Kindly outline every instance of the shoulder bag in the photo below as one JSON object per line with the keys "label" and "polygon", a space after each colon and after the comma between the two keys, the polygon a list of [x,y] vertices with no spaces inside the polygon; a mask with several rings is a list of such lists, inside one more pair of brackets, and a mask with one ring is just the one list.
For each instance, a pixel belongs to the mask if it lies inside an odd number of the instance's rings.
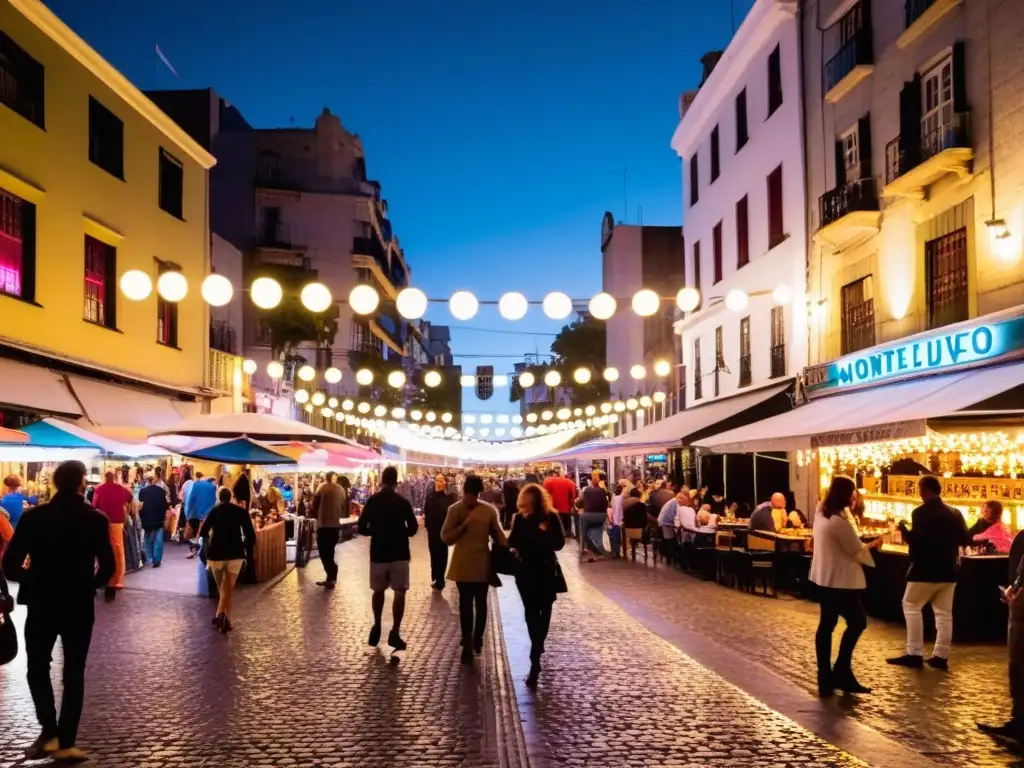
{"label": "shoulder bag", "polygon": [[17,633],[11,615],[14,608],[14,602],[9,593],[5,578],[0,573],[0,666],[8,664],[18,655],[18,644]]}

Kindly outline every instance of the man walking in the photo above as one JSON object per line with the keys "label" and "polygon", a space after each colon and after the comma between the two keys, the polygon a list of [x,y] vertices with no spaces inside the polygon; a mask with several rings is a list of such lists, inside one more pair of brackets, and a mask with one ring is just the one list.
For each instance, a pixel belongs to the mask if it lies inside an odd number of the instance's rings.
{"label": "man walking", "polygon": [[960,511],[947,506],[941,499],[941,483],[934,476],[924,476],[918,482],[919,494],[924,503],[912,512],[912,528],[908,530],[904,522],[900,522],[900,529],[909,546],[910,563],[903,606],[907,629],[907,649],[904,655],[886,660],[889,664],[913,668],[922,668],[924,647],[922,608],[930,602],[935,616],[936,634],[933,655],[926,662],[935,669],[947,670],[952,637],[952,610],[957,579],[959,548],[969,543],[966,524]]}
{"label": "man walking", "polygon": [[558,514],[563,526],[563,531],[566,536],[573,536],[572,525],[574,510],[574,504],[577,494],[576,484],[571,480],[561,475],[558,469],[552,469],[548,471],[548,475],[544,482],[544,486],[551,497],[553,506]]}
{"label": "man walking", "polygon": [[164,543],[164,532],[169,504],[168,491],[160,485],[160,477],[151,475],[147,479],[147,483],[139,493],[139,499],[141,506],[139,513],[139,518],[144,534],[144,549],[146,561],[152,563],[153,569],[161,566]]}
{"label": "man walking", "polygon": [[608,554],[603,545],[603,534],[604,526],[608,519],[608,513],[610,498],[606,489],[602,487],[602,477],[600,472],[594,471],[591,476],[591,484],[582,492],[582,512],[580,516],[580,539],[581,545],[585,550],[588,546],[594,555],[603,558]]}
{"label": "man walking", "polygon": [[427,532],[431,566],[431,579],[433,588],[437,590],[443,590],[445,583],[445,574],[448,563],[448,546],[441,540],[441,532],[449,509],[456,501],[455,497],[447,492],[447,481],[444,475],[438,474],[435,479],[434,489],[426,498],[424,505],[424,526]]}
{"label": "man walking", "polygon": [[123,580],[126,570],[124,538],[124,524],[129,505],[133,499],[131,491],[126,487],[116,482],[115,473],[107,470],[104,482],[95,488],[92,501],[93,506],[107,517],[109,524],[110,538],[115,564],[114,573],[105,589],[105,598],[108,602],[114,600],[118,590],[123,589]]}
{"label": "man walking", "polygon": [[[187,528],[192,541],[198,542],[199,529],[209,512],[216,503],[217,491],[214,478],[204,478],[202,474],[197,472],[195,481],[188,494],[186,509]],[[190,559],[194,557],[198,551],[198,543],[190,543]]]}
{"label": "man walking", "polygon": [[348,496],[347,489],[338,484],[336,472],[327,472],[326,481],[317,488],[312,505],[313,513],[317,520],[317,543],[319,555],[325,571],[325,579],[316,584],[330,590],[335,588],[339,569],[336,560],[336,549],[340,536],[340,519],[347,516]]}
{"label": "man walking", "polygon": [[[27,753],[34,758],[52,757],[59,760],[85,760],[88,755],[75,745],[84,699],[85,669],[94,620],[94,592],[107,584],[114,571],[114,557],[110,542],[109,521],[84,500],[86,469],[80,461],[67,461],[58,466],[51,477],[56,491],[51,501],[24,514],[3,556],[3,569],[8,579],[22,583],[18,600],[28,605],[25,632],[28,683],[42,732]],[[58,636],[63,648],[63,692],[59,720],[50,675],[51,657]],[[26,558],[30,559],[30,568],[25,568]]]}
{"label": "man walking", "polygon": [[359,518],[359,533],[370,538],[370,582],[374,620],[368,639],[369,646],[377,646],[380,640],[382,615],[387,588],[393,591],[393,622],[387,643],[395,650],[405,650],[406,644],[399,634],[404,613],[405,598],[410,582],[410,556],[409,539],[417,533],[418,525],[411,504],[396,492],[397,472],[395,467],[388,465],[381,474],[382,489],[368,499]]}

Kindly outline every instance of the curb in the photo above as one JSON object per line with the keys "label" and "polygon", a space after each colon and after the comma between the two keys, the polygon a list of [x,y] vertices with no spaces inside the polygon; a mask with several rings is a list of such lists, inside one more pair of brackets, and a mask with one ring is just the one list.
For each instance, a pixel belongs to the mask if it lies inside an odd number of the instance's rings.
{"label": "curb", "polygon": [[499,768],[531,768],[511,671],[507,655],[497,589],[490,589],[488,598],[489,648],[490,661],[488,665],[490,673],[486,684],[495,706],[493,721]]}

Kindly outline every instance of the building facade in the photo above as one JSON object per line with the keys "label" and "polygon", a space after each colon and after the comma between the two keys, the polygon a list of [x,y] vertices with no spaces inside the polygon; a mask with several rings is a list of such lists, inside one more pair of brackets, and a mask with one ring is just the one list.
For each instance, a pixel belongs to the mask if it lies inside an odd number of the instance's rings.
{"label": "building facade", "polygon": [[[182,410],[195,413],[207,399],[231,395],[240,370],[234,360],[213,360],[209,352],[208,311],[199,289],[210,269],[209,170],[216,160],[41,3],[28,0],[0,1],[0,233],[0,363],[11,368],[0,377],[0,402],[11,423],[50,413],[89,419],[100,426],[144,429],[174,420]],[[119,288],[119,277],[129,270],[142,271],[155,285],[162,272],[177,271],[187,280],[188,291],[180,302],[164,301],[154,289],[142,300],[130,300]]]}
{"label": "building facade", "polygon": [[[654,316],[642,317],[630,311],[620,311],[607,321],[606,365],[619,371],[619,378],[610,384],[610,394],[616,399],[627,399],[664,391],[668,397],[663,402],[620,415],[617,432],[623,434],[683,408],[682,368],[678,338],[674,330],[675,310],[674,297],[685,280],[685,249],[682,227],[616,224],[611,213],[606,212],[602,222],[602,290],[617,298],[622,306],[626,306],[633,294],[644,288],[655,290],[663,300]],[[664,377],[655,373],[654,363],[667,360],[671,367],[669,374]],[[638,381],[630,375],[631,368],[637,364],[645,366],[646,376]]]}
{"label": "building facade", "polygon": [[1024,21],[1019,4],[999,1],[915,0],[908,2],[809,0],[803,21],[803,39],[806,50],[807,133],[810,341],[810,364],[819,364],[913,334],[937,329],[1024,303],[1024,272],[1021,268],[1021,238],[1024,233],[1024,99],[1024,57],[1020,56]]}
{"label": "building facade", "polygon": [[705,56],[705,78],[698,91],[685,94],[680,103],[680,121],[671,143],[682,160],[687,257],[686,285],[699,290],[700,304],[676,323],[682,340],[687,409],[784,380],[800,371],[806,360],[806,330],[804,308],[806,246],[804,210],[804,171],[799,36],[796,2],[785,0],[757,0],[724,53]]}

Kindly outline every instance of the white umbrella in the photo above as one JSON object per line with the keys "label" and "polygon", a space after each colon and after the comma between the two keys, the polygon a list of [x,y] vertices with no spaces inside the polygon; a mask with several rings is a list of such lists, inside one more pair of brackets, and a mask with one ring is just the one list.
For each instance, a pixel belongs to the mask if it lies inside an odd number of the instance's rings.
{"label": "white umbrella", "polygon": [[149,433],[150,439],[172,436],[234,438],[246,437],[265,442],[284,442],[289,441],[312,442],[346,442],[342,437],[298,421],[268,414],[252,413],[239,413],[237,414],[211,414],[181,421],[172,427],[168,427]]}

